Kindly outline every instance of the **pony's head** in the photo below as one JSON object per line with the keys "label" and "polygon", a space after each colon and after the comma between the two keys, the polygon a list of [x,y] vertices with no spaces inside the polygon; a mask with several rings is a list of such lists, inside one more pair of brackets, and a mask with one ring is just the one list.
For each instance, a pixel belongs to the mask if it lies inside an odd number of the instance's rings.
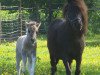
{"label": "pony's head", "polygon": [[28,36],[32,39],[36,39],[36,35],[41,24],[42,23],[38,23],[34,21],[29,21],[31,22],[26,22],[26,28],[27,26],[26,31],[27,36]]}
{"label": "pony's head", "polygon": [[83,30],[81,31],[85,32],[87,28],[87,8],[84,2],[84,0],[68,0],[68,4],[64,6],[63,13],[64,18],[66,19],[75,30]]}

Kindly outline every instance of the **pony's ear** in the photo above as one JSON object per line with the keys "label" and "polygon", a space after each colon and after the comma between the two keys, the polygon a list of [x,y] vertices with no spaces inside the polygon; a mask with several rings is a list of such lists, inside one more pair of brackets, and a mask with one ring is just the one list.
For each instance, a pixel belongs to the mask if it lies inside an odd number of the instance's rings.
{"label": "pony's ear", "polygon": [[26,27],[28,27],[29,23],[27,22],[25,22]]}
{"label": "pony's ear", "polygon": [[38,28],[39,30],[39,28],[41,25],[41,23],[36,23],[37,30]]}

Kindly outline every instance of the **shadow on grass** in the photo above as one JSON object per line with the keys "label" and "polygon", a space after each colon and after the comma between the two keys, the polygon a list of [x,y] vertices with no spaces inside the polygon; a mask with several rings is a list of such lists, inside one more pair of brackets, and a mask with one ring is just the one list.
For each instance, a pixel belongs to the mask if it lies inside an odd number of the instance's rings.
{"label": "shadow on grass", "polygon": [[98,40],[99,41],[95,40],[97,41],[86,42],[86,46],[92,46],[93,47],[100,46],[100,41]]}
{"label": "shadow on grass", "polygon": [[86,46],[100,46],[100,35],[99,34],[97,35],[88,36],[86,39],[87,43],[86,41]]}

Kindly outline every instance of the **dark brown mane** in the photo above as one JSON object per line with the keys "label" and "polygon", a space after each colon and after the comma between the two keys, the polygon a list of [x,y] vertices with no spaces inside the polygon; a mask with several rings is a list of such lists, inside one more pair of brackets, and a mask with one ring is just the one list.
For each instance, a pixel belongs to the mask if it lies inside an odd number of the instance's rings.
{"label": "dark brown mane", "polygon": [[[88,10],[86,5],[84,1],[85,0],[71,0],[72,1],[78,6],[83,16],[84,21],[83,19],[84,27],[83,31],[84,30],[85,33],[87,30],[88,19],[88,15],[87,10]],[[65,14],[67,11],[68,5],[70,2],[69,0],[69,3],[67,5],[66,3],[63,9],[63,16],[66,16],[65,15]],[[64,18],[65,18],[65,17],[64,17]]]}

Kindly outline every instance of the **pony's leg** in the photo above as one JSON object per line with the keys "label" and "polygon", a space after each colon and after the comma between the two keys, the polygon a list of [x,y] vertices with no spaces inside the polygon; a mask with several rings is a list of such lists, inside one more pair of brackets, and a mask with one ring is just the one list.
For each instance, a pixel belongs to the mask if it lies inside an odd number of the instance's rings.
{"label": "pony's leg", "polygon": [[26,67],[27,57],[25,52],[22,52],[22,66],[23,64],[22,68],[22,72],[25,74]]}
{"label": "pony's leg", "polygon": [[51,75],[54,75],[57,69],[57,67],[56,66],[59,60],[60,59],[56,59],[53,57],[51,57],[51,62],[50,60],[51,66]]}
{"label": "pony's leg", "polygon": [[76,68],[75,75],[80,75],[81,71],[80,69],[81,65],[81,59],[82,61],[81,57],[79,58],[77,58],[76,61]]}
{"label": "pony's leg", "polygon": [[72,60],[67,61],[69,62],[69,66],[71,70],[71,66]]}
{"label": "pony's leg", "polygon": [[63,60],[64,65],[66,69],[66,73],[67,75],[71,75],[71,71],[69,62],[67,60]]}
{"label": "pony's leg", "polygon": [[16,63],[17,75],[20,75],[20,70],[21,72],[20,67],[21,56],[18,51],[16,51]]}
{"label": "pony's leg", "polygon": [[36,56],[32,55],[29,57],[28,58],[28,70],[30,74],[30,75],[34,75],[35,71],[36,58]]}

